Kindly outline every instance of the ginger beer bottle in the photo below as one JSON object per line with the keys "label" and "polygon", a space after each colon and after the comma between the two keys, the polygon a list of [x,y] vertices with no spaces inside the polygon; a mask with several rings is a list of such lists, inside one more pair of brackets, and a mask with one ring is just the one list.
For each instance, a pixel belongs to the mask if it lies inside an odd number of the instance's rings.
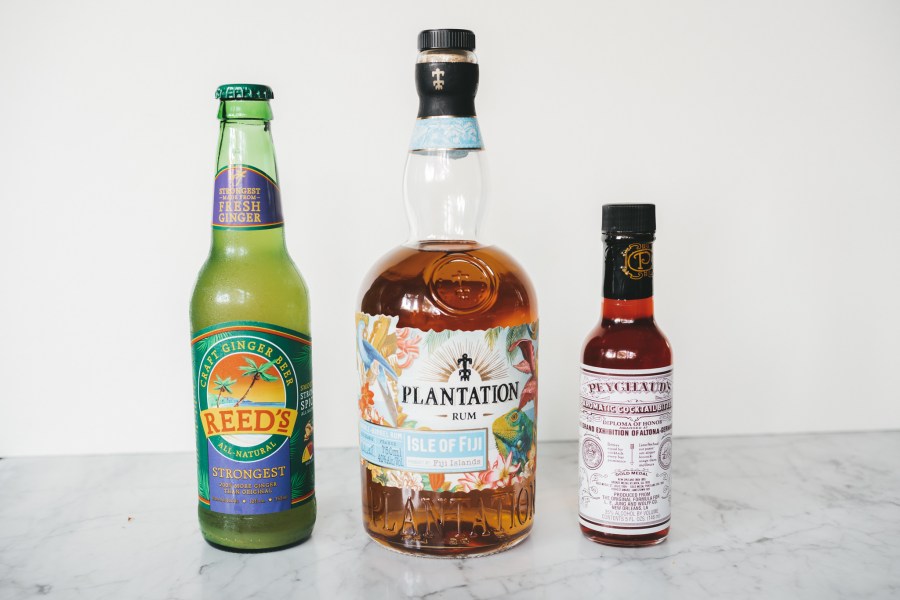
{"label": "ginger beer bottle", "polygon": [[[433,556],[473,556],[497,552],[523,541],[533,527],[536,450],[538,317],[535,293],[525,271],[505,252],[481,241],[483,146],[474,104],[478,81],[474,33],[464,30],[430,30],[420,33],[415,77],[420,103],[407,158],[403,193],[411,229],[407,242],[384,256],[373,268],[362,286],[356,329],[363,521],[367,532],[378,543],[401,552]],[[512,204],[502,207],[510,220],[523,218]]]}
{"label": "ginger beer bottle", "polygon": [[198,276],[190,305],[197,442],[199,522],[204,538],[213,545],[238,550],[268,550],[292,545],[310,537],[315,520],[310,318],[307,286],[286,251],[278,175],[270,126],[272,90],[268,86],[238,84],[218,87],[220,130],[214,188],[211,251]]}

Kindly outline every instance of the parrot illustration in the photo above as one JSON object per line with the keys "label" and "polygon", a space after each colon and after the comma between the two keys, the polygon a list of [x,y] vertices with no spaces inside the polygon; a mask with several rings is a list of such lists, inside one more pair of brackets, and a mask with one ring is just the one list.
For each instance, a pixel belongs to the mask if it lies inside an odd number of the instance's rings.
{"label": "parrot illustration", "polygon": [[357,332],[358,352],[364,368],[367,372],[377,361],[378,367],[377,380],[382,393],[384,402],[380,404],[380,408],[386,409],[385,414],[395,426],[399,417],[385,374],[389,375],[392,379],[397,380],[397,375],[386,358],[382,356],[374,346],[366,340],[363,334],[365,324],[361,319],[358,324]]}
{"label": "parrot illustration", "polygon": [[524,464],[528,459],[528,454],[532,447],[534,432],[533,420],[526,411],[519,408],[515,408],[497,418],[493,423],[492,430],[498,450],[502,458],[506,460],[508,455],[512,454],[512,463]]}

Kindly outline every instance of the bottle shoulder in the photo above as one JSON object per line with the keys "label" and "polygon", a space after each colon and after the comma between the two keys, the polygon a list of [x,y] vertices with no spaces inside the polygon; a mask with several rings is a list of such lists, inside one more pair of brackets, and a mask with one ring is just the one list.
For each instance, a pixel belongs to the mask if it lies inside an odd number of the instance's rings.
{"label": "bottle shoulder", "polygon": [[[306,288],[305,280],[294,262],[288,254],[285,252],[266,255],[231,256],[210,254],[200,268],[195,288],[206,286],[212,286],[216,288],[268,284],[278,283],[291,288]],[[277,282],[272,282],[276,278],[281,280]]]}
{"label": "bottle shoulder", "polygon": [[537,299],[530,279],[520,264],[501,248],[470,243],[425,243],[414,246],[401,246],[393,249],[378,260],[366,276],[360,290],[359,305],[362,312],[400,317],[398,325],[414,327],[425,330],[461,329],[484,329],[497,326],[510,326],[537,321]]}
{"label": "bottle shoulder", "polygon": [[582,349],[582,363],[592,366],[619,369],[644,369],[665,367],[672,364],[673,356],[670,343],[653,318],[618,323],[602,319],[586,336]]}
{"label": "bottle shoulder", "polygon": [[296,266],[287,254],[283,253],[278,257],[232,258],[211,255],[200,269],[192,294],[190,306],[191,328],[196,331],[221,323],[235,321],[251,321],[269,323],[309,334],[309,295],[308,286]]}

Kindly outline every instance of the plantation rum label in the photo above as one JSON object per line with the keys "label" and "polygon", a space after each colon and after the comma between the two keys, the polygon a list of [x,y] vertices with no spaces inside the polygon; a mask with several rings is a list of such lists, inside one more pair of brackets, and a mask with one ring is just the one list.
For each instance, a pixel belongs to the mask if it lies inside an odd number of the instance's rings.
{"label": "plantation rum label", "polygon": [[[536,395],[536,324],[494,328],[484,331],[425,331],[397,326],[397,317],[357,314],[357,354],[360,377],[360,451],[369,481],[385,490],[377,496],[380,501],[367,507],[372,518],[412,539],[427,540],[446,528],[461,544],[471,537],[511,534],[530,524],[534,497]],[[401,503],[391,489],[420,491],[420,502]],[[453,513],[479,513],[478,518],[466,524]],[[482,492],[477,498],[466,498],[472,492]]]}

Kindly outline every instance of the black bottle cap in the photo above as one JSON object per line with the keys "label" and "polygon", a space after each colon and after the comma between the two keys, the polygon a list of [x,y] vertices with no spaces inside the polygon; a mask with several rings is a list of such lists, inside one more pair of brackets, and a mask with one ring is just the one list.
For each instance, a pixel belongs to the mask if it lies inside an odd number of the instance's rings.
{"label": "black bottle cap", "polygon": [[454,49],[471,51],[475,51],[475,35],[471,30],[455,29],[433,29],[421,31],[418,36],[418,51],[437,49]]}
{"label": "black bottle cap", "polygon": [[639,233],[652,234],[656,232],[655,209],[655,204],[607,204],[602,206],[602,233]]}

